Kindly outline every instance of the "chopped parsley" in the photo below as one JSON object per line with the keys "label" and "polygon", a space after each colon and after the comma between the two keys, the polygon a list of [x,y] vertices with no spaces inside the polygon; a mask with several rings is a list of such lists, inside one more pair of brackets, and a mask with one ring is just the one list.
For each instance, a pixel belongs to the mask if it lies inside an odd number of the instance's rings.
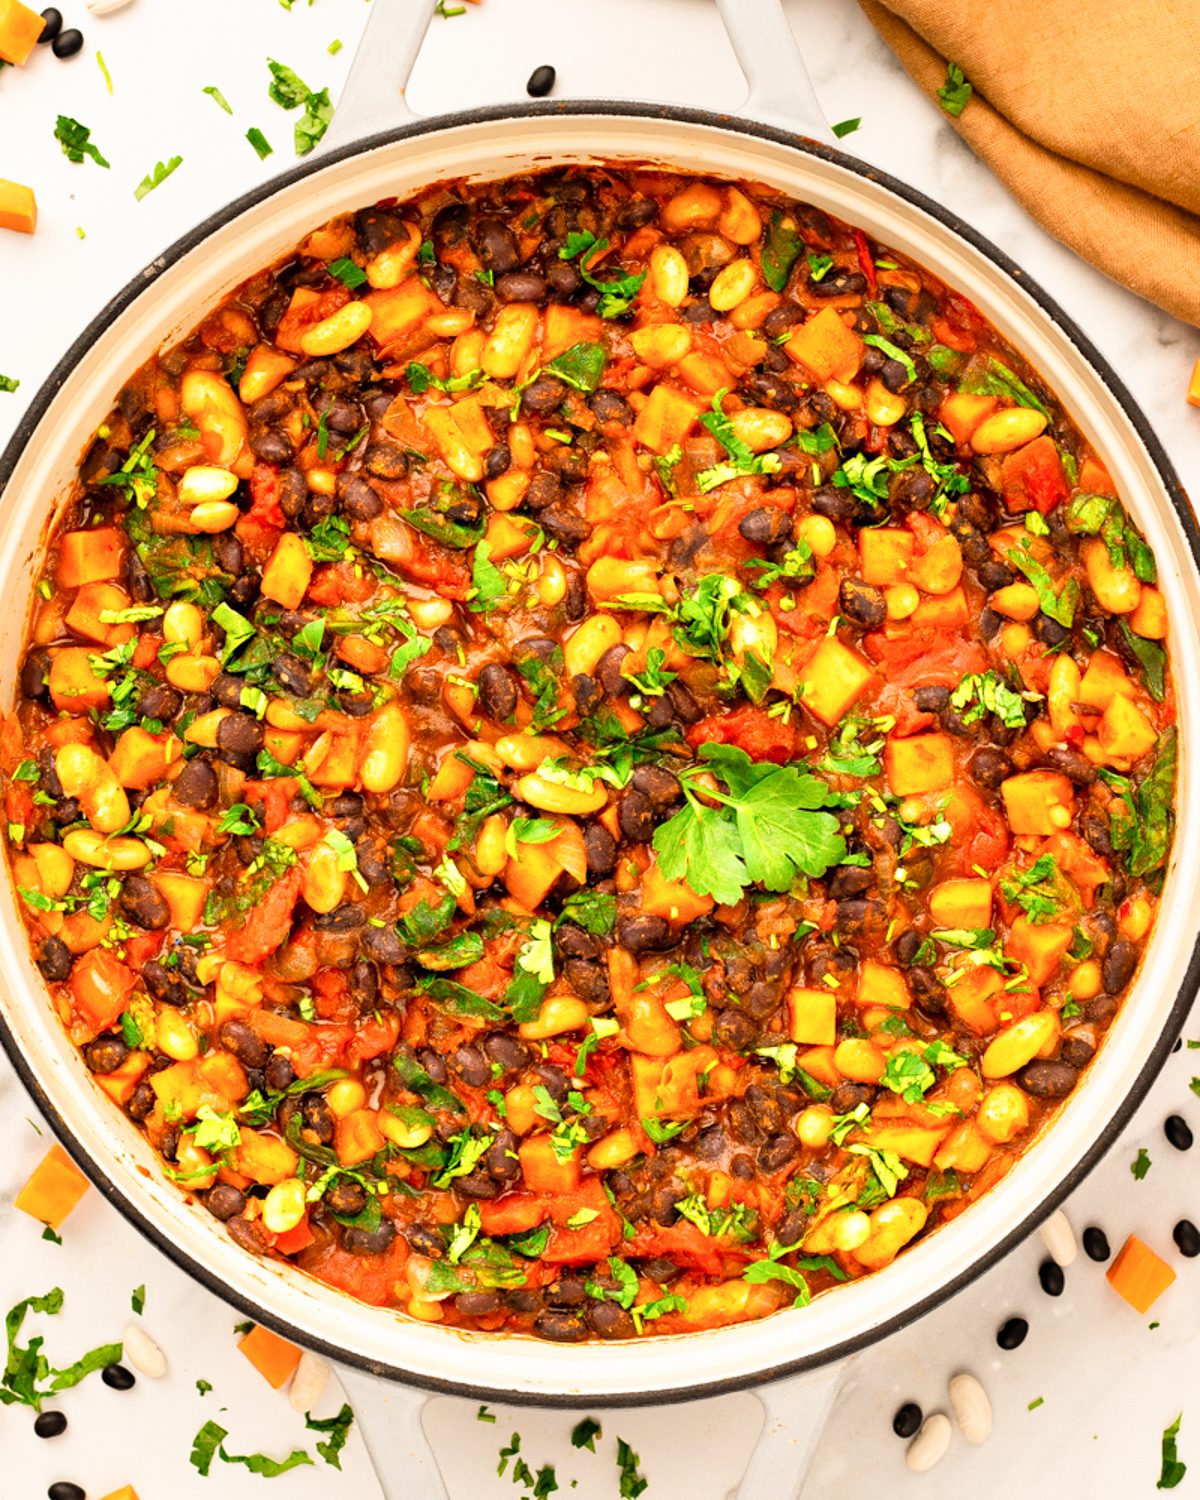
{"label": "chopped parsley", "polygon": [[135,199],[140,201],[148,194],[164,182],[169,176],[173,174],[182,163],[182,156],[171,157],[165,164],[161,161],[156,164],[152,172],[147,174],[134,190]]}
{"label": "chopped parsley", "polygon": [[1165,1429],[1162,1435],[1162,1458],[1161,1473],[1156,1485],[1156,1489],[1171,1489],[1176,1487],[1185,1475],[1187,1466],[1178,1458],[1176,1440],[1181,1425],[1182,1413],[1180,1413],[1172,1424]]}
{"label": "chopped parsley", "polygon": [[262,131],[257,127],[251,127],[247,132],[245,137],[255,150],[261,160],[265,160],[269,155],[273,154],[273,149]]}
{"label": "chopped parsley", "polygon": [[231,107],[218,87],[214,86],[207,86],[202,89],[203,93],[212,97],[215,103],[227,114],[232,115],[233,112]]}
{"label": "chopped parsley", "polygon": [[713,396],[711,412],[701,414],[700,421],[721,444],[729,455],[727,460],[696,474],[696,484],[701,493],[705,493],[730,479],[744,475],[770,474],[778,471],[782,464],[777,454],[755,454],[736,434],[731,418],[725,415],[722,408],[723,399],[729,393],[727,387],[723,387]]}
{"label": "chopped parsley", "polygon": [[1023,730],[1026,725],[1024,696],[1010,688],[995,672],[989,671],[982,674],[970,674],[964,677],[951,694],[950,706],[959,712],[963,723],[969,725],[979,721],[989,712],[996,714],[1007,728]]}
{"label": "chopped parsley", "polygon": [[960,68],[954,62],[948,62],[945,83],[937,90],[937,97],[942,109],[947,113],[955,117],[959,117],[973,92],[972,86],[965,78]]}
{"label": "chopped parsley", "polygon": [[102,168],[108,169],[110,164],[90,140],[90,128],[67,116],[58,115],[53,137],[60,142],[63,153],[71,162],[82,163],[86,155]]}
{"label": "chopped parsley", "polygon": [[646,278],[647,271],[631,274],[624,274],[608,281],[592,274],[587,265],[609,247],[608,238],[598,240],[588,230],[569,233],[566,245],[559,250],[559,258],[565,260],[580,259],[579,269],[584,281],[602,293],[597,309],[599,316],[606,319],[618,318],[630,310]]}
{"label": "chopped parsley", "polygon": [[1146,1148],[1140,1148],[1137,1157],[1130,1168],[1132,1174],[1138,1182],[1145,1178],[1152,1164]]}
{"label": "chopped parsley", "polygon": [[41,1335],[31,1337],[28,1344],[22,1347],[16,1342],[25,1317],[29,1312],[54,1315],[61,1311],[64,1295],[61,1289],[55,1288],[47,1294],[23,1299],[6,1314],[7,1358],[0,1380],[0,1403],[28,1405],[40,1413],[43,1399],[79,1384],[88,1374],[120,1361],[123,1352],[121,1343],[100,1346],[90,1351],[74,1364],[63,1369],[51,1369],[42,1351],[44,1340]]}
{"label": "chopped parsley", "polygon": [[855,117],[832,125],[831,129],[836,138],[840,139],[857,131],[861,124],[861,117]]}

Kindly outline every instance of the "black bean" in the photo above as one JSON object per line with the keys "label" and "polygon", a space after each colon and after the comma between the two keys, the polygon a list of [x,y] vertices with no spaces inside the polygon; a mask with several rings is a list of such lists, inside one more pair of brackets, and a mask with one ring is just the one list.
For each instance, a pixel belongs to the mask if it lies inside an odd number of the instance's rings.
{"label": "black bean", "polygon": [[1098,777],[1097,767],[1082,754],[1066,746],[1054,746],[1047,753],[1047,760],[1056,769],[1067,775],[1072,781],[1082,785],[1094,784]]}
{"label": "black bean", "polygon": [[332,1213],[348,1218],[352,1218],[363,1212],[366,1206],[366,1191],[359,1183],[345,1179],[338,1179],[326,1190],[323,1201]]}
{"label": "black bean", "polygon": [[222,1024],[218,1034],[221,1045],[247,1068],[264,1068],[271,1058],[271,1050],[254,1029],[246,1021],[231,1019]]}
{"label": "black bean", "polygon": [[217,744],[220,749],[246,755],[255,755],[262,748],[264,741],[264,731],[262,725],[251,715],[239,712],[233,712],[219,722],[216,733]]}
{"label": "black bean", "polygon": [[342,1236],[342,1249],[348,1253],[360,1257],[365,1257],[382,1254],[388,1250],[395,1239],[396,1231],[394,1224],[390,1220],[384,1220],[373,1232],[362,1228],[353,1227],[345,1229]]}
{"label": "black bean", "polygon": [[[1023,1343],[1028,1333],[1029,1326],[1026,1319],[1019,1317],[1013,1317],[1006,1321],[997,1332],[996,1341],[1001,1348],[1007,1351],[1015,1350]],[[1048,1265],[1054,1265],[1054,1262],[1047,1262]]]}
{"label": "black bean", "polygon": [[111,1388],[120,1391],[130,1390],[136,1384],[136,1379],[132,1372],[122,1365],[115,1363],[104,1367],[101,1372],[101,1378],[104,1383]]}
{"label": "black bean", "polygon": [[289,653],[281,653],[272,664],[272,669],[276,679],[287,692],[299,697],[308,697],[312,685],[308,668],[296,657]]}
{"label": "black bean", "polygon": [[60,34],[63,19],[60,11],[56,8],[51,7],[43,10],[40,14],[45,22],[45,26],[37,39],[39,45],[49,44]]}
{"label": "black bean", "polygon": [[83,1049],[84,1060],[90,1071],[96,1074],[108,1074],[119,1068],[129,1055],[129,1047],[121,1035],[109,1033],[98,1036]]}
{"label": "black bean", "polygon": [[261,1256],[265,1253],[266,1246],[256,1223],[240,1215],[229,1218],[226,1222],[228,1235],[239,1247],[252,1255]]}
{"label": "black bean", "polygon": [[216,774],[211,764],[205,759],[198,757],[189,762],[173,785],[172,794],[175,801],[186,807],[207,808],[215,805],[218,794],[218,784]]}
{"label": "black bean", "polygon": [[631,425],[634,419],[633,411],[624,397],[615,391],[597,390],[588,400],[589,407],[600,423],[615,422],[623,426]]}
{"label": "black bean", "polygon": [[751,1018],[742,1011],[732,1008],[727,1008],[718,1013],[713,1030],[714,1040],[720,1045],[738,1052],[747,1051],[757,1037],[757,1028]]}
{"label": "black bean", "polygon": [[909,383],[909,376],[907,367],[897,359],[887,358],[884,363],[879,378],[887,390],[893,393],[897,393],[903,390]]}
{"label": "black bean", "polygon": [[363,467],[369,473],[382,479],[395,480],[404,478],[408,472],[409,462],[407,453],[395,443],[381,440],[368,445],[363,454]]}
{"label": "black bean", "polygon": [[1084,1231],[1082,1237],[1083,1248],[1091,1260],[1104,1263],[1110,1258],[1111,1252],[1108,1240],[1103,1230],[1095,1226],[1091,1226]]}
{"label": "black bean", "polygon": [[32,700],[40,699],[48,696],[48,682],[51,664],[50,655],[45,648],[35,647],[26,654],[20,674],[20,685],[23,696]]}
{"label": "black bean", "polygon": [[739,523],[738,531],[744,539],[758,545],[768,546],[788,541],[794,536],[792,518],[783,510],[776,506],[762,506],[748,512]]}
{"label": "black bean", "polygon": [[830,1106],[837,1114],[849,1114],[861,1104],[870,1104],[874,1098],[875,1090],[873,1086],[863,1083],[846,1081],[836,1087],[830,1097]]}
{"label": "black bean", "polygon": [[176,1006],[185,1004],[186,994],[183,985],[173,972],[169,970],[158,959],[152,959],[145,962],[142,967],[142,981],[153,996],[163,1002]]}
{"label": "black bean", "polygon": [[600,963],[589,959],[572,958],[565,960],[563,970],[564,976],[573,989],[586,1001],[595,1006],[604,1006],[611,1000],[611,993],[606,968]]}
{"label": "black bean", "polygon": [[363,415],[357,404],[341,397],[330,399],[322,397],[315,404],[317,410],[323,414],[327,429],[332,433],[337,433],[347,437],[354,435],[363,426]]}
{"label": "black bean", "polygon": [[617,943],[630,952],[660,951],[670,945],[672,939],[669,924],[664,917],[641,914],[627,919],[617,928]]}
{"label": "black bean", "polygon": [[978,785],[988,789],[995,789],[1013,773],[1013,764],[1009,757],[1001,751],[988,746],[984,746],[975,751],[968,765],[969,772]]}
{"label": "black bean", "polygon": [[381,515],[384,507],[381,497],[368,481],[357,474],[341,474],[337,481],[337,491],[343,515],[353,521],[367,522]]}
{"label": "black bean", "polygon": [[499,1182],[512,1181],[520,1175],[520,1164],[518,1154],[518,1139],[511,1129],[503,1127],[498,1133],[485,1155],[484,1162],[488,1173]]}
{"label": "black bean", "polygon": [[280,475],[279,504],[285,516],[293,519],[299,516],[304,509],[308,496],[308,483],[304,472],[294,466],[283,470]]}
{"label": "black bean", "polygon": [[1086,1022],[1081,1025],[1070,1027],[1063,1033],[1060,1052],[1062,1060],[1079,1071],[1090,1062],[1096,1051],[1096,1029]]}
{"label": "black bean", "polygon": [[919,1431],[923,1421],[923,1413],[921,1407],[915,1403],[909,1402],[900,1407],[893,1418],[892,1427],[896,1435],[905,1439],[911,1438]]}
{"label": "black bean", "polygon": [[1096,814],[1085,813],[1080,820],[1080,826],[1085,840],[1091,849],[1103,858],[1112,859],[1114,852],[1108,825],[1104,818]]}
{"label": "black bean", "polygon": [[381,964],[398,965],[405,961],[408,951],[393,927],[379,928],[367,925],[360,938],[360,946],[366,956]]}
{"label": "black bean", "polygon": [[313,1091],[302,1095],[300,1101],[301,1113],[305,1127],[312,1131],[322,1145],[329,1145],[333,1142],[335,1130],[335,1119],[326,1099],[321,1093]]}
{"label": "black bean", "polygon": [[1105,989],[1109,994],[1116,995],[1125,989],[1132,978],[1137,965],[1137,950],[1133,943],[1124,938],[1119,938],[1111,946],[1103,961],[1102,974]]}
{"label": "black bean", "polygon": [[875,873],[873,867],[845,866],[836,868],[829,883],[828,893],[830,898],[835,901],[861,894],[870,888],[875,882]]}
{"label": "black bean", "polygon": [[635,790],[629,790],[622,797],[618,805],[618,821],[623,839],[629,842],[648,843],[653,835],[655,823],[654,810],[647,796]]}
{"label": "black bean", "polygon": [[681,783],[674,774],[662,767],[653,765],[642,765],[634,772],[630,783],[632,788],[647,797],[655,810],[660,812],[676,803],[682,795]]}
{"label": "black bean", "polygon": [[[536,270],[524,269],[509,272],[496,278],[494,290],[498,299],[506,303],[540,303],[546,298],[548,287],[546,278]],[[528,410],[545,410],[545,407],[529,406]],[[523,394],[527,395],[532,386]]]}
{"label": "black bean", "polygon": [[1062,1098],[1069,1094],[1077,1082],[1077,1074],[1074,1068],[1061,1061],[1035,1060],[1025,1065],[1016,1076],[1017,1081],[1028,1093],[1039,1098]]}
{"label": "black bean", "polygon": [[1047,1295],[1055,1297],[1061,1296],[1065,1288],[1065,1276],[1063,1270],[1055,1261],[1048,1259],[1041,1263],[1038,1269],[1038,1276],[1041,1287]]}
{"label": "black bean", "polygon": [[84,42],[83,33],[76,28],[58,32],[51,42],[51,49],[55,56],[62,60],[75,56],[81,51]]}
{"label": "black bean", "polygon": [[1200,1255],[1200,1231],[1193,1222],[1187,1219],[1182,1219],[1175,1226],[1173,1230],[1173,1238],[1181,1254],[1190,1259]]}
{"label": "black bean", "polygon": [[839,592],[839,607],[842,614],[849,622],[865,629],[880,627],[886,618],[886,605],[882,590],[856,579],[843,579]]}
{"label": "black bean", "polygon": [[252,430],[249,437],[249,445],[254,454],[265,463],[278,466],[283,466],[289,464],[294,454],[294,448],[290,439],[278,428],[265,427]]}
{"label": "black bean", "polygon": [[[575,546],[588,539],[592,531],[592,526],[583,516],[565,506],[553,506],[541,511],[538,519],[544,531],[554,539],[564,545]],[[527,505],[529,500],[527,491],[526,498]]]}
{"label": "black bean", "polygon": [[506,668],[498,663],[493,662],[485,665],[479,673],[478,682],[479,692],[478,701],[481,711],[489,718],[498,722],[507,721],[515,712],[518,699],[517,688]]}
{"label": "black bean", "polygon": [[485,266],[493,271],[497,276],[516,269],[520,263],[520,256],[518,242],[515,234],[502,220],[493,216],[484,216],[476,222],[472,237],[477,251]]}
{"label": "black bean", "polygon": [[338,934],[343,934],[355,931],[364,925],[366,919],[362,908],[352,904],[344,904],[326,913],[318,914],[314,920],[314,928],[319,931]]}
{"label": "black bean", "polygon": [[47,1491],[48,1500],[86,1500],[86,1493],[83,1488],[69,1481],[58,1481],[50,1485]]}
{"label": "black bean", "polygon": [[62,981],[68,979],[73,966],[73,958],[65,943],[56,936],[48,936],[40,943],[38,955],[38,965],[44,977],[51,981]]}
{"label": "black bean", "polygon": [[580,1317],[568,1311],[546,1310],[539,1314],[534,1322],[534,1331],[540,1336],[550,1341],[570,1343],[582,1342],[588,1335],[587,1327]]}
{"label": "black bean", "polygon": [[592,876],[603,877],[611,875],[615,867],[616,859],[616,842],[612,835],[603,825],[593,822],[585,826],[583,833],[588,870]]}
{"label": "black bean", "polygon": [[[356,214],[355,225],[360,244],[368,257],[373,258],[406,236],[405,226],[399,216],[390,210],[373,206],[361,210]],[[438,216],[439,221],[445,214],[452,214],[455,208],[462,209],[465,205],[453,205]],[[438,220],[435,220],[435,235],[437,231]]]}
{"label": "black bean", "polygon": [[799,1154],[800,1146],[795,1136],[786,1132],[774,1136],[759,1150],[757,1159],[760,1170],[769,1173],[777,1172]]}
{"label": "black bean", "polygon": [[620,1307],[616,1302],[607,1300],[593,1302],[586,1312],[593,1332],[600,1338],[611,1339],[622,1339],[634,1337],[637,1332],[631,1314]]}
{"label": "black bean", "polygon": [[484,1044],[484,1049],[489,1059],[500,1066],[507,1072],[517,1071],[527,1065],[530,1055],[529,1049],[523,1042],[502,1032],[496,1032],[489,1035]]}
{"label": "black bean", "polygon": [[451,1057],[450,1064],[468,1086],[477,1088],[482,1087],[490,1080],[491,1074],[488,1064],[479,1048],[473,1045],[467,1044],[458,1048]]}
{"label": "black bean", "polygon": [[622,674],[621,668],[626,658],[632,654],[630,647],[624,644],[617,644],[607,649],[599,659],[593,675],[604,691],[611,698],[626,697],[634,690],[630,680]]}
{"label": "black bean", "polygon": [[65,1431],[68,1425],[66,1416],[60,1411],[53,1410],[40,1413],[35,1420],[34,1427],[35,1436],[45,1439],[56,1437]]}
{"label": "black bean", "polygon": [[1185,1120],[1180,1115],[1171,1115],[1166,1120],[1164,1126],[1164,1132],[1169,1143],[1178,1150],[1185,1151],[1192,1147],[1194,1139],[1193,1132]]}
{"label": "black bean", "polygon": [[526,91],[529,96],[539,98],[549,95],[555,83],[556,73],[552,65],[540,65],[533,71],[527,82]]}

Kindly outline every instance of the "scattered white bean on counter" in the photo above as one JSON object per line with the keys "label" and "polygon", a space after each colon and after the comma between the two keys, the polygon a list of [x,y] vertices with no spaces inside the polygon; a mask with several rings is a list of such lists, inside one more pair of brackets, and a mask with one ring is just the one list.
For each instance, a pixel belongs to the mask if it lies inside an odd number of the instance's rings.
{"label": "scattered white bean on counter", "polygon": [[316,1406],[324,1392],[330,1376],[330,1367],[325,1361],[308,1351],[304,1351],[293,1375],[289,1391],[289,1403],[296,1412],[308,1413]]}
{"label": "scattered white bean on counter", "polygon": [[944,1456],[949,1446],[952,1434],[950,1419],[942,1413],[934,1413],[927,1417],[906,1451],[905,1462],[911,1471],[921,1473],[933,1468]]}
{"label": "scattered white bean on counter", "polygon": [[151,1379],[158,1379],[165,1375],[168,1367],[166,1358],[159,1346],[138,1326],[132,1324],[126,1327],[123,1336],[123,1345],[124,1357],[140,1372]]}
{"label": "scattered white bean on counter", "polygon": [[962,1434],[970,1443],[983,1443],[991,1434],[993,1422],[992,1410],[986,1393],[976,1378],[967,1373],[960,1373],[952,1378],[949,1384],[949,1394],[953,1410]]}
{"label": "scattered white bean on counter", "polygon": [[1040,1227],[1040,1234],[1048,1252],[1057,1265],[1064,1268],[1072,1264],[1077,1255],[1077,1245],[1073,1229],[1062,1210],[1055,1211]]}
{"label": "scattered white bean on counter", "polygon": [[101,16],[113,13],[131,2],[131,0],[86,0],[88,10],[94,15]]}

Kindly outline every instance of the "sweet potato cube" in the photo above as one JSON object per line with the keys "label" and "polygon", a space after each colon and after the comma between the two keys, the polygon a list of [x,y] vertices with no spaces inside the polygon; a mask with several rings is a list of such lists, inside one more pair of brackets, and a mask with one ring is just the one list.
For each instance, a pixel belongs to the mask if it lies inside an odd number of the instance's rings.
{"label": "sweet potato cube", "polygon": [[833,1046],[836,1041],[836,995],[829,989],[794,987],[788,993],[789,1021],[789,1034],[794,1042],[817,1046]]}
{"label": "sweet potato cube", "polygon": [[925,593],[937,596],[946,596],[958,586],[963,570],[963,557],[960,544],[954,536],[945,536],[933,544],[909,569],[908,580]]}
{"label": "sweet potato cube", "polygon": [[872,665],[834,637],[826,637],[801,671],[804,684],[802,702],[809,712],[827,726],[835,726],[865,690],[875,674]]}
{"label": "sweet potato cube", "polygon": [[1044,434],[1004,457],[1001,472],[1001,488],[1005,506],[1011,512],[1036,509],[1044,516],[1066,499],[1070,493],[1056,444],[1048,434]]}
{"label": "sweet potato cube", "polygon": [[581,1176],[578,1147],[566,1160],[560,1161],[555,1152],[550,1133],[542,1132],[523,1141],[518,1149],[519,1156],[526,1187],[535,1194],[562,1194],[577,1191]]}
{"label": "sweet potato cube", "polygon": [[712,910],[715,902],[711,896],[700,896],[684,881],[666,881],[656,861],[642,874],[641,889],[641,909],[644,914],[663,917],[673,924],[680,925],[690,922]]}
{"label": "sweet potato cube", "polygon": [[435,307],[431,295],[414,273],[393,289],[371,292],[361,299],[371,308],[372,316],[368,331],[371,338],[378,348],[394,343],[416,329]]}
{"label": "sweet potato cube", "polygon": [[46,23],[43,17],[17,0],[0,0],[0,59],[17,66],[24,64],[42,32]]}
{"label": "sweet potato cube", "polygon": [[952,879],[940,883],[931,890],[929,897],[929,907],[934,920],[941,928],[983,929],[989,926],[991,917],[992,889],[989,881],[982,879]]}
{"label": "sweet potato cube", "polygon": [[129,608],[129,597],[122,588],[111,582],[94,582],[82,586],[78,591],[65,620],[67,626],[74,634],[110,647],[131,640],[135,632],[132,624],[105,623],[100,616],[105,612],[116,612]]}
{"label": "sweet potato cube", "polygon": [[950,786],[954,778],[953,749],[949,736],[939,733],[929,733],[901,739],[890,738],[885,749],[885,765],[889,789],[896,795],[901,796],[941,790]]}
{"label": "sweet potato cube", "polygon": [[249,1085],[243,1065],[234,1057],[223,1050],[214,1050],[201,1057],[197,1063],[197,1071],[206,1087],[232,1101],[241,1101],[250,1091]]}
{"label": "sweet potato cube", "polygon": [[946,1136],[948,1127],[929,1128],[903,1124],[878,1126],[863,1135],[864,1142],[879,1151],[889,1150],[904,1159],[926,1168],[931,1165],[940,1145]]}
{"label": "sweet potato cube", "polygon": [[907,581],[909,568],[914,554],[915,539],[911,531],[895,528],[861,529],[859,537],[860,571],[864,583],[885,587]]}
{"label": "sweet potato cube", "polygon": [[1034,835],[1049,836],[1069,826],[1074,816],[1075,801],[1072,783],[1064,774],[1047,770],[1037,770],[1007,778],[1000,787],[1011,831],[1015,835]]}
{"label": "sweet potato cube", "polygon": [[122,1107],[128,1103],[142,1076],[148,1067],[150,1059],[144,1052],[132,1052],[118,1068],[107,1074],[94,1074],[94,1081],[115,1103]]}
{"label": "sweet potato cube", "polygon": [[106,680],[93,672],[89,660],[92,653],[87,647],[66,647],[53,656],[49,678],[49,690],[56,709],[73,713],[85,713],[92,708],[107,705],[110,697],[110,691]]}
{"label": "sweet potato cube", "polygon": [[93,582],[118,579],[123,571],[124,549],[121,534],[113,527],[102,527],[91,530],[70,532],[63,535],[60,541],[57,574],[57,582],[65,588],[77,588]]}
{"label": "sweet potato cube", "polygon": [[153,736],[139,726],[131,726],[122,733],[109,759],[109,766],[119,783],[125,788],[146,789],[158,784],[171,761],[181,754],[180,742],[172,735]]}
{"label": "sweet potato cube", "polygon": [[967,443],[977,427],[998,406],[997,398],[991,396],[952,392],[944,400],[938,412],[938,419],[951,433],[956,443],[961,444]]}
{"label": "sweet potato cube", "polygon": [[815,1046],[797,1055],[797,1065],[820,1082],[835,1089],[843,1080],[833,1061],[834,1048],[830,1046]]}
{"label": "sweet potato cube", "polygon": [[210,885],[210,881],[172,872],[156,872],[151,878],[153,883],[167,902],[170,912],[170,925],[183,933],[190,933],[196,930],[199,926]]}
{"label": "sweet potato cube", "polygon": [[911,1007],[911,996],[907,982],[901,970],[865,958],[860,968],[856,1003],[860,1006],[877,1006],[893,1009],[907,1009]]}
{"label": "sweet potato cube", "polygon": [[836,309],[827,306],[805,323],[792,329],[790,338],[784,348],[790,359],[803,366],[821,383],[834,379],[845,384],[853,380],[860,366],[864,345],[857,335],[843,320]]}
{"label": "sweet potato cube", "polygon": [[90,1186],[88,1179],[80,1172],[60,1145],[54,1144],[25,1184],[14,1201],[14,1206],[56,1231]]}
{"label": "sweet potato cube", "polygon": [[598,317],[559,303],[550,303],[543,315],[542,344],[542,362],[548,363],[566,350],[580,343],[600,343],[603,321]]}
{"label": "sweet potato cube", "polygon": [[911,619],[914,625],[948,631],[960,629],[970,624],[971,616],[964,589],[959,585],[942,595],[923,597]]}
{"label": "sweet potato cube", "polygon": [[687,387],[710,400],[719,390],[736,382],[736,377],[732,375],[728,365],[713,354],[694,350],[678,361],[675,367],[677,376]]}
{"label": "sweet potato cube", "polygon": [[695,425],[698,417],[698,405],[693,398],[681,391],[660,381],[650,393],[645,405],[639,413],[632,429],[633,435],[643,446],[660,455],[666,454],[672,446],[683,441]]}
{"label": "sweet potato cube", "polygon": [[1080,684],[1078,701],[1088,706],[1103,710],[1107,709],[1115,695],[1120,694],[1132,697],[1136,692],[1136,687],[1126,673],[1118,657],[1106,651],[1096,651],[1091,657]]}
{"label": "sweet potato cube", "polygon": [[240,1142],[230,1158],[231,1164],[235,1170],[255,1182],[275,1185],[295,1175],[298,1158],[295,1152],[282,1140],[277,1137],[262,1134],[244,1125],[240,1133]]}
{"label": "sweet potato cube", "polygon": [[238,1349],[251,1363],[274,1389],[280,1389],[294,1371],[300,1360],[302,1351],[296,1346],[281,1338],[260,1325],[256,1325],[238,1344]]}
{"label": "sweet potato cube", "polygon": [[1176,1280],[1176,1272],[1138,1238],[1131,1235],[1106,1273],[1110,1285],[1140,1314],[1145,1314],[1157,1299]]}
{"label": "sweet potato cube", "polygon": [[108,1494],[101,1500],[140,1500],[131,1484],[125,1484],[119,1489]]}
{"label": "sweet potato cube", "polygon": [[952,986],[947,987],[946,996],[948,1004],[959,1021],[976,1035],[985,1035],[997,1028],[998,1022],[996,1004],[1003,997],[1005,978],[995,970],[986,966],[975,966],[962,971],[962,977]]}
{"label": "sweet potato cube", "polygon": [[1186,393],[1186,399],[1189,404],[1200,407],[1200,359],[1196,363],[1193,369]]}
{"label": "sweet potato cube", "polygon": [[493,512],[489,519],[485,537],[488,547],[489,560],[498,563],[526,553],[539,533],[531,523],[500,512]]}
{"label": "sweet potato cube", "polygon": [[1073,942],[1073,929],[1070,924],[1062,923],[1031,924],[1024,915],[1015,918],[1005,945],[1005,951],[1008,956],[1026,965],[1032,984],[1041,987],[1051,979]]}
{"label": "sweet potato cube", "polygon": [[337,1121],[335,1129],[335,1146],[339,1161],[344,1166],[354,1166],[372,1157],[387,1146],[387,1142],[378,1127],[376,1111],[365,1108],[354,1111]]}
{"label": "sweet potato cube", "polygon": [[37,207],[35,195],[30,187],[0,178],[0,227],[23,233],[31,234],[36,231]]}
{"label": "sweet potato cube", "polygon": [[1157,738],[1156,731],[1147,716],[1125,695],[1116,693],[1102,715],[1097,732],[1101,746],[1107,755],[1115,759],[1136,760],[1153,748]]}
{"label": "sweet potato cube", "polygon": [[284,533],[279,539],[263,571],[260,586],[262,595],[280,604],[286,609],[297,609],[305,596],[313,573],[313,563],[299,533]]}
{"label": "sweet potato cube", "polygon": [[451,408],[452,418],[462,436],[463,442],[470,452],[481,458],[495,443],[495,437],[484,415],[479,397],[472,396],[458,399]]}

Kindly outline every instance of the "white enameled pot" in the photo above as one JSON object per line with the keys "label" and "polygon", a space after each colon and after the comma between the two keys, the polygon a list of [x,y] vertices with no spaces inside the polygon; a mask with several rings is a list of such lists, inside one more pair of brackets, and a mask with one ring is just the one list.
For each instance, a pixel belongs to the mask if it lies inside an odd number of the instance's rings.
{"label": "white enameled pot", "polygon": [[1200,967],[1200,889],[1186,852],[1200,847],[1200,811],[1194,774],[1200,682],[1200,534],[1169,462],[1127,392],[1087,338],[1016,266],[947,210],[822,142],[827,136],[777,0],[719,0],[751,89],[746,120],[651,105],[526,103],[422,122],[409,115],[400,93],[432,11],[433,0],[377,0],[328,145],[321,156],[232,204],[149,265],[63,358],[0,461],[0,701],[10,703],[49,518],[93,433],[127,377],[158,348],[192,327],[236,285],[334,215],[450,177],[493,178],[567,162],[651,162],[719,177],[758,179],[849,221],[928,266],[971,300],[1029,357],[1091,438],[1155,551],[1173,622],[1172,648],[1182,745],[1175,853],[1151,950],[1103,1047],[1050,1131],[982,1201],[884,1270],[799,1309],[756,1323],[686,1336],[578,1348],[519,1338],[466,1334],[372,1309],[285,1266],[245,1255],[215,1220],[162,1177],[154,1151],[94,1084],[48,1003],[10,888],[0,894],[0,1027],[13,1063],[66,1145],[99,1188],[157,1245],[205,1285],[267,1325],[340,1361],[361,1416],[367,1416],[366,1435],[386,1493],[434,1499],[445,1493],[419,1424],[420,1392],[438,1390],[489,1400],[579,1407],[681,1401],[758,1386],[769,1416],[740,1494],[747,1500],[782,1500],[796,1492],[838,1382],[839,1362],[956,1292],[1029,1232],[1072,1188],[1117,1136],[1170,1050],[1193,996]]}

